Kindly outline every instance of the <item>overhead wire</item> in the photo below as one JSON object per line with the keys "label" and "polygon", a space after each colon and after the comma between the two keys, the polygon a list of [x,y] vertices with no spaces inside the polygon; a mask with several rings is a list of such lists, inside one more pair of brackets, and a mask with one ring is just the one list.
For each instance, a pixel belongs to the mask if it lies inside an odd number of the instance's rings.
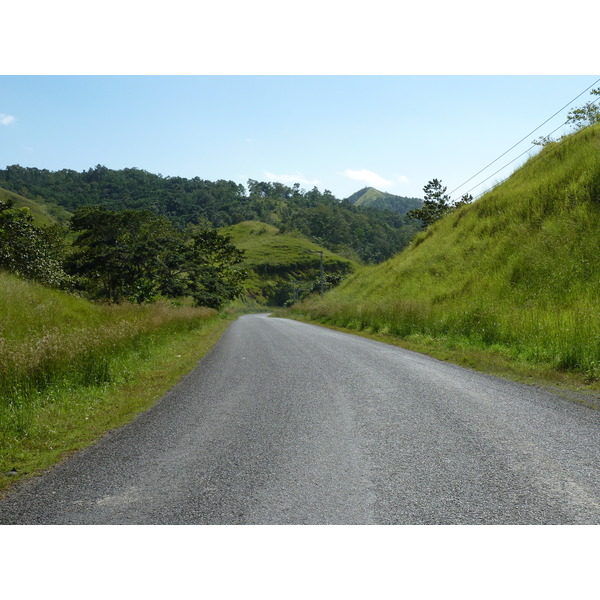
{"label": "overhead wire", "polygon": [[[465,193],[466,194],[475,189],[495,175],[520,158],[531,150],[531,147],[525,151],[482,181],[481,181],[476,185]],[[543,155],[540,154],[522,166],[521,168],[533,164],[545,156],[554,151],[568,140],[564,139],[557,142],[555,146],[548,152]],[[548,138],[554,133],[569,123],[568,120],[555,129],[545,137]],[[511,174],[493,186],[494,188],[510,178],[514,174]],[[577,135],[588,128],[584,127],[574,132],[573,136]],[[489,189],[480,193],[475,199],[479,198],[491,190]],[[593,105],[600,101],[599,99],[588,104]]]}
{"label": "overhead wire", "polygon": [[[470,181],[476,177],[497,161],[508,153],[537,131],[581,96],[599,82],[600,82],[600,78],[593,83],[551,116],[507,150],[471,177],[457,187],[448,194],[451,195]],[[501,170],[522,156],[523,154],[521,155],[506,165]],[[498,171],[489,177],[491,177],[500,171]],[[529,148],[526,152],[527,152],[531,149]],[[559,128],[565,125],[563,124]],[[471,188],[471,190],[476,188]]]}

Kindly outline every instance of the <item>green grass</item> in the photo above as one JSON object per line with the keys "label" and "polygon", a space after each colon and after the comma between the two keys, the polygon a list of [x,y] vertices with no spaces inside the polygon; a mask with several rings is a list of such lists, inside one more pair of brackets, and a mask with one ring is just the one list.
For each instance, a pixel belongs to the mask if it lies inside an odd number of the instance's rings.
{"label": "green grass", "polygon": [[[146,306],[101,306],[0,272],[0,452],[0,490],[22,477],[54,464],[66,454],[91,443],[104,432],[129,421],[139,412],[147,408],[194,366],[195,362],[211,348],[229,322],[212,310],[159,304]],[[15,467],[18,476],[5,475]]]}
{"label": "green grass", "polygon": [[66,224],[72,214],[63,208],[55,205],[49,204],[40,199],[37,201],[31,200],[0,187],[0,200],[3,201],[10,199],[14,201],[14,207],[19,208],[28,208],[33,219],[34,224],[39,227],[54,225],[59,223]]}
{"label": "green grass", "polygon": [[246,221],[220,230],[220,233],[231,236],[232,242],[240,249],[246,251],[246,259],[242,265],[258,272],[283,272],[307,268],[318,268],[320,259],[317,252],[323,250],[324,266],[329,270],[338,269],[353,270],[358,264],[327,250],[312,242],[303,235],[294,233],[281,233],[279,229],[274,226],[255,221]]}
{"label": "green grass", "polygon": [[476,352],[493,352],[517,363],[576,373],[591,380],[600,379],[600,187],[600,126],[595,126],[571,138],[561,146],[551,145],[513,174],[511,178],[471,205],[466,206],[438,222],[415,238],[407,250],[381,265],[361,269],[321,300],[313,299],[297,307],[295,311],[326,324],[384,334],[406,339],[428,339],[448,348],[458,345]]}
{"label": "green grass", "polygon": [[246,285],[247,301],[262,305],[275,302],[278,297],[281,302],[286,293],[291,293],[290,281],[313,282],[318,278],[320,269],[320,256],[319,251],[323,251],[324,272],[350,273],[358,267],[357,263],[327,250],[314,243],[300,233],[281,233],[277,227],[255,221],[246,221],[220,230],[220,234],[229,235],[235,246],[246,253],[246,259],[240,266],[250,269],[255,274]]}

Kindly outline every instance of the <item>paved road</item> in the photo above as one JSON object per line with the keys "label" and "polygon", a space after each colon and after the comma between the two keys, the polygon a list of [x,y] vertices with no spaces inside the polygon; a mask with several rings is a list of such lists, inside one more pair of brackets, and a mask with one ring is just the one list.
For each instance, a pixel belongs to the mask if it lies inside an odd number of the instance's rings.
{"label": "paved road", "polygon": [[600,413],[530,387],[501,380],[384,344],[292,321],[248,314],[233,323],[211,353],[154,408],[43,476],[25,483],[0,502],[0,523],[119,524],[600,524]]}

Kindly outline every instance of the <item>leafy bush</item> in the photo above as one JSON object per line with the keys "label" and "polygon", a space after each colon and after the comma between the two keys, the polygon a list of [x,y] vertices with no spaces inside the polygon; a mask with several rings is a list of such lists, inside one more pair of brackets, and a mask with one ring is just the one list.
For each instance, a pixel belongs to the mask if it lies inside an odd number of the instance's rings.
{"label": "leafy bush", "polygon": [[70,283],[70,279],[65,272],[62,265],[64,246],[64,232],[61,227],[55,226],[43,228],[37,227],[33,224],[33,220],[27,208],[13,208],[14,202],[10,199],[0,201],[0,267],[28,279],[34,280],[55,287],[66,287]]}

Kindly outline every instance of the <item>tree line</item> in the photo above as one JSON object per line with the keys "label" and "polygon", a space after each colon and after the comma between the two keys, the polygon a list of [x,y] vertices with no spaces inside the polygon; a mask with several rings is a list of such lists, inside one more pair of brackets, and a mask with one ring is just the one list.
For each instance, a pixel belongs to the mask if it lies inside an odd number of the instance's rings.
{"label": "tree line", "polygon": [[115,302],[128,301],[136,303],[152,302],[160,297],[173,298],[192,296],[196,305],[217,308],[239,296],[248,273],[238,267],[244,254],[215,230],[196,225],[180,229],[167,218],[145,210],[114,211],[101,206],[80,208],[75,211],[68,229],[59,226],[37,227],[27,208],[15,208],[12,200],[0,201],[0,268],[53,287],[81,293],[92,299]]}
{"label": "tree line", "polygon": [[132,210],[147,210],[165,217],[181,229],[189,225],[204,224],[216,229],[249,220],[261,221],[275,226],[284,232],[298,231],[325,248],[349,258],[372,264],[386,260],[404,248],[421,227],[420,223],[401,214],[379,209],[357,207],[344,200],[340,201],[328,189],[322,192],[315,187],[310,190],[301,189],[299,184],[288,185],[248,180],[247,188],[232,181],[220,180],[213,182],[197,178],[165,177],[134,168],[112,170],[100,165],[82,172],[65,169],[56,172],[13,165],[0,170],[0,187],[34,200],[43,199],[50,209],[74,211],[81,207],[102,206],[115,211]]}

